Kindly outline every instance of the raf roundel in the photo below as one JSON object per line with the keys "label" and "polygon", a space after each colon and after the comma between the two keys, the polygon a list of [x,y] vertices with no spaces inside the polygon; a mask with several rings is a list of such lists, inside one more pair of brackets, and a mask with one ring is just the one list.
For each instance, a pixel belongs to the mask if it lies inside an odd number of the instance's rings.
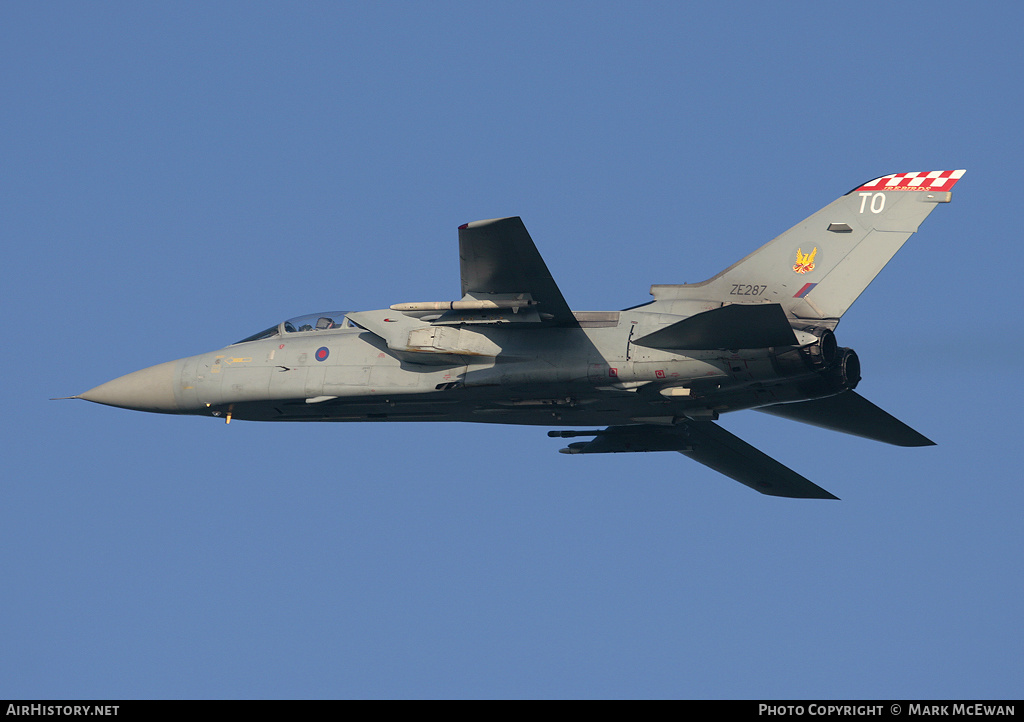
{"label": "raf roundel", "polygon": [[327,359],[329,355],[329,350],[325,347],[321,347],[316,351],[315,356],[316,360],[321,362]]}

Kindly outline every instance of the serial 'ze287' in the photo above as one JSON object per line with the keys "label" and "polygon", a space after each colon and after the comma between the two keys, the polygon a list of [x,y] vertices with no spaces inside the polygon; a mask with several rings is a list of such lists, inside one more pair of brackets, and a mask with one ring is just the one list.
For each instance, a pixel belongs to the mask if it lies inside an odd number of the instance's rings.
{"label": "serial 'ze287'", "polygon": [[784,497],[837,498],[715,424],[721,413],[751,409],[900,446],[929,446],[932,442],[856,393],[861,368],[854,350],[839,347],[833,332],[841,317],[938,203],[946,203],[964,170],[891,174],[861,185],[711,279],[694,284],[652,286],[653,302],[620,311],[572,312],[519,217],[479,221],[459,227],[462,297],[457,301],[395,304],[386,310],[317,314],[285,321],[220,350],[161,364],[120,377],[74,397],[127,409],[259,421],[456,421],[600,428],[549,431],[551,437],[582,438],[560,451],[571,454],[675,450],[762,493]]}

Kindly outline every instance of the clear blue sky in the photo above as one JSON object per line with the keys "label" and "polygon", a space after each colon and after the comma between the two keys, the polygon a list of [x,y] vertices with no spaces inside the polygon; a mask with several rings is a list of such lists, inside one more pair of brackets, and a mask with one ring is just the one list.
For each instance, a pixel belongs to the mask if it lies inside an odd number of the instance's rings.
{"label": "clear blue sky", "polygon": [[[0,502],[0,698],[277,697],[1019,697],[1023,694],[1022,327],[1022,6],[1018,3],[335,3],[5,3],[0,6],[0,234],[3,252],[3,478]],[[273,425],[142,414],[48,397],[73,395],[134,369],[220,347],[287,317],[327,309],[361,310],[458,296],[457,225],[482,218],[521,214],[570,304],[580,310],[618,309],[647,301],[650,283],[694,282],[710,276],[860,183],[886,173],[959,168],[969,172],[842,321],[837,336],[863,359],[861,393],[937,442],[936,448],[899,449],[750,412],[723,418],[724,426],[844,499],[840,503],[766,498],[674,453],[569,458],[541,429],[476,425]]]}

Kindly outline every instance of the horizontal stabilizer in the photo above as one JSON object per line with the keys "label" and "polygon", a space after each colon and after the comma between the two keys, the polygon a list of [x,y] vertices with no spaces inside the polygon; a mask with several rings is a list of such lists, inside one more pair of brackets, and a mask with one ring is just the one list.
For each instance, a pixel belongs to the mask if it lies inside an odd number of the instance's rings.
{"label": "horizontal stabilizer", "polygon": [[912,447],[935,445],[932,441],[853,391],[849,390],[838,395],[809,401],[769,406],[756,409],[761,412],[832,430],[875,440],[899,446]]}
{"label": "horizontal stabilizer", "polygon": [[598,432],[552,432],[548,435],[568,437],[595,434],[593,441],[574,443],[562,451],[571,454],[664,451],[677,451],[761,493],[780,497],[838,499],[835,496],[710,421],[689,421],[673,426],[640,425],[614,426]]}
{"label": "horizontal stabilizer", "polygon": [[733,304],[697,314],[633,341],[637,345],[654,348],[706,350],[717,349],[763,348],[775,346],[797,345],[797,341],[785,312],[780,304],[767,304],[747,305]]}

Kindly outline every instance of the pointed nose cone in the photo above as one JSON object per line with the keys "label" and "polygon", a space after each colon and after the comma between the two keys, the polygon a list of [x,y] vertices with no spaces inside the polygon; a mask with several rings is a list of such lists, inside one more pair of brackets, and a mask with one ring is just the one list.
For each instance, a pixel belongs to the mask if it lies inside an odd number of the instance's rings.
{"label": "pointed nose cone", "polygon": [[142,411],[172,413],[178,410],[174,392],[179,361],[171,361],[137,371],[115,379],[78,395],[79,398],[101,404]]}

